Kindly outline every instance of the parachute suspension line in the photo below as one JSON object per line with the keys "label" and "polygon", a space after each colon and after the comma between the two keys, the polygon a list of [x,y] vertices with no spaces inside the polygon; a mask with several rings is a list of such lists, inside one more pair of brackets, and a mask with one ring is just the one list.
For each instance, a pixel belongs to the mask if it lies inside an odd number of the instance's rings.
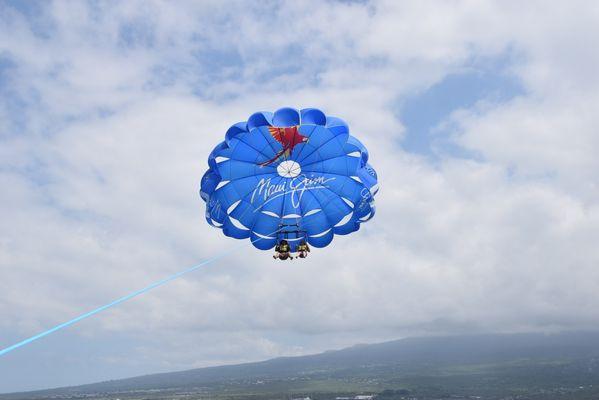
{"label": "parachute suspension line", "polygon": [[[70,320],[55,326],[47,330],[0,350],[0,357],[10,352],[44,337],[99,313],[156,288],[166,284],[180,277],[234,253],[234,251],[228,250],[213,257],[207,259],[193,266],[151,284],[141,289],[135,291],[106,304],[95,309],[80,315]],[[260,238],[243,243],[237,248],[241,248],[262,239]],[[269,235],[269,236],[280,231],[278,229]]]}

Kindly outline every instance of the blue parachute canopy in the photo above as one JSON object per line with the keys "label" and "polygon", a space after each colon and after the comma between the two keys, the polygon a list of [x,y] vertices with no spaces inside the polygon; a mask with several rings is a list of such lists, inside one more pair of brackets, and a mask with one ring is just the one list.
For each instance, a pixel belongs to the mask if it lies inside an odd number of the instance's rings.
{"label": "blue parachute canopy", "polygon": [[261,111],[250,116],[247,122],[240,122],[230,127],[221,143],[211,153],[208,160],[209,168],[202,178],[200,194],[206,205],[206,220],[212,225],[222,229],[225,235],[240,239],[251,238],[255,247],[266,250],[272,248],[282,239],[286,239],[293,250],[302,239],[314,247],[326,247],[337,233],[343,235],[359,230],[360,224],[375,216],[374,196],[378,190],[377,173],[368,163],[368,152],[359,140],[349,134],[349,126],[339,118],[327,116],[321,111],[313,108],[298,110],[291,108],[282,108],[273,113]]}

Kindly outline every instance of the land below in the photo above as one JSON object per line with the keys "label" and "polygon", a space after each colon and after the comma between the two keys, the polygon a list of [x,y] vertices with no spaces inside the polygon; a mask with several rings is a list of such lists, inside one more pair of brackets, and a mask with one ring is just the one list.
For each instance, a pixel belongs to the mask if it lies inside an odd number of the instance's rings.
{"label": "land below", "polygon": [[278,358],[261,362],[195,369],[186,371],[158,374],[77,386],[22,393],[0,394],[0,400],[84,399],[137,400],[145,399],[184,400],[215,399],[219,400],[280,399],[342,400],[449,399],[536,399],[540,400],[563,399],[599,399],[599,333],[577,333],[552,334],[477,335],[465,336],[410,338],[377,344],[359,345],[349,348],[307,356]]}

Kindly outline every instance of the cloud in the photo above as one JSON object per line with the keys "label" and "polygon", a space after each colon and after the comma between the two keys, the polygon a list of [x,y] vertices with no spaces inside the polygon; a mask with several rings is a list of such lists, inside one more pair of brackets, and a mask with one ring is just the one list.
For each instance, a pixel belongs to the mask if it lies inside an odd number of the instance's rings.
{"label": "cloud", "polygon": [[[0,341],[7,345],[171,274],[238,243],[205,224],[197,188],[210,151],[231,124],[245,119],[256,110],[315,106],[347,120],[354,134],[367,145],[383,189],[377,196],[378,215],[353,236],[335,238],[333,245],[300,263],[274,264],[267,255],[246,247],[229,258],[76,326],[42,352],[13,353],[0,362],[0,372],[13,380],[0,386],[0,391],[69,384],[153,372],[303,353],[415,334],[596,328],[598,251],[592,239],[599,236],[595,150],[596,57],[583,45],[596,35],[597,10],[582,3],[577,7],[465,1],[446,4],[424,2],[316,3],[130,3],[108,7],[92,3],[2,6],[0,14],[0,185],[1,220],[0,233]],[[426,126],[441,139],[436,160],[404,150],[402,143],[414,131],[397,107],[409,98],[414,101],[481,60],[502,60],[509,54],[504,71],[517,80],[523,89],[498,100],[482,89],[474,98],[452,88],[456,106]],[[94,350],[65,355],[66,341]],[[61,376],[45,374],[49,365],[62,365]],[[461,158],[455,148],[481,155],[475,159]],[[94,364],[94,375],[77,372],[86,364]]]}

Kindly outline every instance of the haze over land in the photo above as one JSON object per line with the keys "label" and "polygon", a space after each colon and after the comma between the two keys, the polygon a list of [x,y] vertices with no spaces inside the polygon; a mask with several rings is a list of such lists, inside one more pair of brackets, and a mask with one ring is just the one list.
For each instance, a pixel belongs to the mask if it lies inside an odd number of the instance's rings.
{"label": "haze over land", "polygon": [[599,111],[599,4],[591,1],[547,2],[495,1],[403,2],[389,1],[362,2],[308,1],[294,2],[42,2],[0,1],[0,310],[0,349],[237,245],[204,222],[204,205],[196,192],[209,153],[230,126],[258,110],[273,110],[283,106],[316,107],[345,119],[367,147],[380,180],[376,217],[354,235],[336,238],[328,249],[315,251],[302,263],[275,264],[269,254],[248,249],[126,304],[0,358],[0,393],[79,384],[130,376],[315,353],[329,349],[412,336],[490,332],[548,332],[599,328],[599,157]]}
{"label": "haze over land", "polygon": [[82,386],[18,394],[0,395],[0,400],[40,400],[53,398],[122,399],[282,399],[310,397],[315,400],[372,396],[382,400],[479,398],[484,399],[592,399],[599,395],[599,333],[579,333],[551,335],[530,334],[510,335],[479,335],[444,337],[412,338],[377,344],[354,346],[350,348],[313,355],[296,357],[286,357],[255,363],[198,369],[179,372],[143,376]]}

